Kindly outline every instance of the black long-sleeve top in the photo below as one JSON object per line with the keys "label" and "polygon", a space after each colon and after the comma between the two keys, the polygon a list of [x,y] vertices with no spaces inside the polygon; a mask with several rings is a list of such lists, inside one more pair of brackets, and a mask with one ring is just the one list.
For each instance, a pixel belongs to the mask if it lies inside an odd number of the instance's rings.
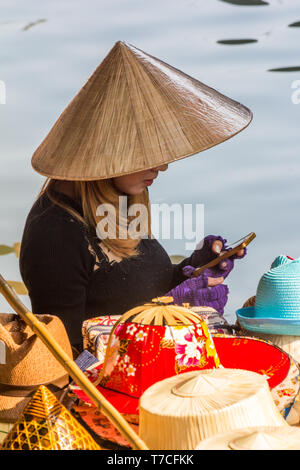
{"label": "black long-sleeve top", "polygon": [[[111,263],[99,246],[100,241],[95,231],[86,229],[81,223],[65,210],[50,200],[45,192],[33,205],[27,217],[21,243],[20,262],[20,273],[29,293],[33,314],[54,314],[64,322],[71,344],[76,345],[82,342],[81,329],[83,320],[97,316],[112,314],[122,314],[131,308],[163,295],[184,280],[181,268],[188,263],[188,258],[179,265],[173,265],[167,253],[156,239],[141,239],[138,256]],[[55,195],[82,214],[82,209],[76,201],[66,195],[55,191]]]}

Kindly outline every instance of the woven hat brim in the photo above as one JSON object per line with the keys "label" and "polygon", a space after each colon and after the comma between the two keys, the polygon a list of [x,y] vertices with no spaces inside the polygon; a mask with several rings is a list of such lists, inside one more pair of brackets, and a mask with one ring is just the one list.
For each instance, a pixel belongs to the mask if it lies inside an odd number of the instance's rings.
{"label": "woven hat brim", "polygon": [[133,170],[127,171],[114,172],[105,174],[98,174],[93,176],[87,175],[79,176],[78,174],[74,174],[70,175],[54,173],[46,170],[40,166],[38,162],[32,157],[32,166],[35,171],[41,175],[46,177],[60,180],[71,181],[94,181],[104,179],[116,178],[117,177],[152,169],[152,168],[164,165],[168,165],[177,161],[196,155],[216,146],[232,138],[247,128],[251,122],[253,118],[252,113],[248,123],[240,129],[223,139],[214,143],[215,144],[205,147],[201,147],[197,149],[190,153],[174,158],[164,160],[147,165],[135,168]]}
{"label": "woven hat brim", "polygon": [[14,423],[19,417],[24,410],[26,406],[30,401],[31,397],[11,397],[0,395],[0,422],[10,423]]}
{"label": "woven hat brim", "polygon": [[[0,422],[13,423],[17,420],[24,410],[26,406],[32,398],[32,394],[27,397],[19,397],[3,395],[0,394]],[[58,390],[52,393],[57,397],[58,401],[64,393],[67,388],[68,384],[65,385],[65,386]],[[38,387],[36,385],[36,390]]]}
{"label": "woven hat brim", "polygon": [[240,325],[243,328],[250,331],[271,334],[287,335],[300,336],[300,319],[295,319],[291,318],[287,319],[271,318],[259,318],[255,316],[256,312],[255,306],[251,306],[236,310],[236,315]]}

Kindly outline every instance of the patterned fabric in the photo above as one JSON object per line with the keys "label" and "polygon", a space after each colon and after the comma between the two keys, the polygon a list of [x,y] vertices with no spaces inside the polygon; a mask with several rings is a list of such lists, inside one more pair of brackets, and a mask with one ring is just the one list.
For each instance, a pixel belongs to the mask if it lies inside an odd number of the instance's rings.
{"label": "patterned fabric", "polygon": [[111,335],[103,367],[103,376],[100,382],[101,386],[138,399],[148,387],[157,382],[173,375],[194,370],[218,367],[219,361],[213,342],[206,324],[203,320],[201,323],[185,326],[154,326],[128,322],[118,324]]}
{"label": "patterned fabric", "polygon": [[76,358],[76,360],[75,361],[78,367],[83,371],[84,371],[88,368],[94,364],[99,362],[95,356],[86,349]]}
{"label": "patterned fabric", "polygon": [[[127,440],[116,428],[106,416],[97,408],[84,403],[79,405],[73,406],[73,411],[79,414],[80,417],[88,427],[90,429],[98,436],[104,441],[111,443],[117,444],[126,448],[130,448],[130,444]],[[132,418],[128,415],[123,414],[123,417],[127,420],[134,431],[138,434],[138,423],[133,423]],[[101,447],[103,448],[104,443],[101,443]]]}
{"label": "patterned fabric", "polygon": [[299,392],[300,384],[300,371],[299,367],[292,357],[290,357],[290,368],[288,373],[286,377],[282,382],[272,389],[272,395],[275,401],[277,407],[285,419],[287,418],[291,409],[294,404],[296,399]]}
{"label": "patterned fabric", "polygon": [[[156,326],[130,322],[120,323],[116,322],[116,318],[101,318],[102,325],[99,325],[99,318],[95,319],[91,324],[85,324],[83,330],[90,334],[91,340],[85,340],[85,347],[92,343],[93,349],[100,330],[101,337],[105,336],[105,343],[108,337],[107,327],[111,327],[110,323],[115,322],[107,345],[102,341],[101,348],[98,354],[101,372],[95,384],[106,399],[122,413],[131,414],[139,414],[139,399],[146,388],[158,381],[173,375],[195,370],[219,367],[219,361],[209,328],[204,320],[199,315],[199,323],[195,324],[178,326],[160,325]],[[80,388],[76,385],[72,385],[71,389],[78,392],[80,396]],[[106,348],[105,359],[103,356]],[[94,368],[94,374],[98,369]]]}
{"label": "patterned fabric", "polygon": [[[231,327],[224,318],[212,309],[203,310],[200,306],[197,310],[196,306],[192,310],[199,313],[208,325],[211,334],[213,334],[213,338],[222,365],[229,367],[243,368],[256,371],[258,370],[265,371],[276,404],[281,413],[286,417],[299,391],[300,386],[299,367],[297,362],[288,354],[269,341],[237,336],[234,338],[229,337],[227,347],[224,342],[219,344],[218,337],[227,337]],[[107,343],[109,336],[105,327],[109,326],[110,330],[119,317],[101,317],[89,320],[85,324],[84,333],[85,343],[97,357],[100,363],[104,361],[104,357]],[[262,353],[262,346],[259,341],[270,345],[269,348],[265,347],[263,356]],[[234,353],[234,346],[239,347],[238,354]],[[102,331],[101,326],[102,321],[104,323]]]}
{"label": "patterned fabric", "polygon": [[227,334],[234,335],[235,328],[234,325],[230,325],[225,318],[212,308],[204,307],[197,307],[195,306],[190,308],[193,312],[198,313],[206,323],[208,327],[211,334]]}
{"label": "patterned fabric", "polygon": [[[231,328],[224,318],[212,309],[205,309],[200,307],[191,309],[200,314],[207,323],[218,353],[221,364],[226,367],[240,368],[257,372],[266,375],[274,401],[280,413],[286,419],[295,402],[300,386],[300,370],[298,365],[291,356],[275,346],[271,342],[252,338],[229,335],[227,333]],[[73,386],[72,389],[77,397],[82,401],[78,411],[81,417],[90,428],[101,438],[120,445],[129,447],[128,443],[123,437],[99,410],[95,408],[90,400],[78,386]],[[99,317],[85,322],[86,344],[90,344],[94,349],[94,343],[92,337],[96,338],[99,333],[99,329],[94,330],[95,335],[92,335],[93,327],[99,328],[103,332],[108,330],[102,329],[100,323],[104,323],[103,328],[109,326],[112,330],[112,323],[116,322],[118,317]],[[84,372],[93,383],[98,384],[103,365],[101,359],[98,364],[94,365]],[[122,414],[125,418],[138,433],[138,415],[134,409],[131,414]],[[191,360],[191,351],[187,350],[179,345],[177,352],[182,364]],[[98,351],[98,359],[107,346],[102,343],[100,352]],[[102,335],[100,343],[105,335]],[[138,398],[135,405],[138,406]]]}
{"label": "patterned fabric", "polygon": [[[79,387],[75,387],[74,393],[81,401],[80,405],[75,407],[75,409],[86,424],[90,428],[101,438],[110,442],[123,446],[130,447],[127,441],[112,424],[98,409],[94,407],[91,401]],[[271,392],[277,407],[282,416],[286,419],[295,401],[295,398],[299,392],[300,381],[299,372],[299,368],[292,358],[286,357],[283,361],[286,365],[290,360],[290,365],[287,373],[283,379],[278,384],[271,388]],[[91,382],[96,383],[98,380],[101,372],[102,366],[99,364],[93,366],[88,370],[85,373]],[[138,415],[129,415],[123,414],[123,416],[130,424],[138,434]],[[270,378],[274,376],[274,371],[269,369],[268,372],[270,375],[268,381],[270,386]],[[235,341],[235,345],[239,344]],[[222,357],[221,351],[220,356]],[[274,378],[272,383],[274,383]]]}
{"label": "patterned fabric", "polygon": [[109,337],[113,327],[121,315],[116,315],[112,316],[101,316],[90,319],[83,322],[82,328],[83,344],[83,348],[88,350],[94,354],[100,362],[104,362],[106,348],[107,346]]}
{"label": "patterned fabric", "polygon": [[[112,316],[100,316],[84,321],[82,327],[83,343],[84,349],[88,350],[95,355],[99,362],[104,362],[105,354],[109,336],[115,324],[120,317],[120,315],[114,315]],[[199,314],[207,324],[211,334],[221,333],[228,334],[234,334],[233,327],[216,311],[212,308],[192,307],[191,310]]]}

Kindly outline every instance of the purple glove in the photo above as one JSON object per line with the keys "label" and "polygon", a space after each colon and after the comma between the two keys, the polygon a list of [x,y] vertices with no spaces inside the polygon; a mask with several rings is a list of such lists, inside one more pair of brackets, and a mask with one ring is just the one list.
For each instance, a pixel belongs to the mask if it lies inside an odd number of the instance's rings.
{"label": "purple glove", "polygon": [[[189,264],[193,267],[197,267],[202,266],[208,263],[220,255],[213,253],[212,248],[213,243],[217,240],[221,241],[223,245],[221,252],[230,250],[226,247],[227,240],[219,236],[208,235],[210,236],[205,237],[202,249],[198,250],[195,250],[189,259]],[[234,267],[233,261],[236,259],[241,259],[245,256],[247,252],[247,248],[244,248],[244,252],[242,256],[239,256],[236,254],[222,261],[217,265],[211,268],[206,269],[205,271],[209,277],[222,277],[225,279]],[[185,275],[189,277],[189,270],[185,271],[188,266],[187,264],[182,270]]]}
{"label": "purple glove", "polygon": [[[175,304],[180,305],[184,303],[188,303],[192,306],[204,306],[211,307],[223,315],[229,292],[227,285],[220,284],[213,287],[208,287],[208,277],[205,271],[197,277],[188,279],[181,283],[166,294],[168,296],[172,296]],[[190,266],[185,268],[191,268]]]}
{"label": "purple glove", "polygon": [[[172,296],[175,304],[180,305],[183,303],[188,303],[192,306],[206,306],[211,307],[218,311],[220,314],[224,314],[224,308],[228,299],[229,288],[225,285],[221,284],[212,287],[208,287],[208,278],[217,278],[222,277],[225,279],[233,269],[235,259],[242,258],[246,255],[246,247],[242,256],[235,255],[222,261],[217,265],[211,268],[206,269],[196,278],[191,277],[195,269],[192,265],[185,266],[182,270],[185,276],[190,277],[168,292],[166,296]],[[222,251],[226,251],[225,240],[220,237],[208,236],[204,241],[204,246],[201,256],[202,264],[207,264],[211,259],[215,259],[211,250],[212,243],[216,240],[220,240],[224,243]],[[194,252],[192,256],[195,260],[197,252]],[[206,257],[206,262],[203,262],[204,257]],[[208,259],[210,254],[210,260]]]}

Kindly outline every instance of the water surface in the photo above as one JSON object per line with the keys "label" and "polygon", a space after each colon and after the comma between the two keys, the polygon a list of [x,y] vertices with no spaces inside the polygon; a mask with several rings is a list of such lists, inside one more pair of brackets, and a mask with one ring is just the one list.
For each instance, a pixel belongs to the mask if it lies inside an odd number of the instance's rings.
{"label": "water surface", "polygon": [[[297,0],[242,1],[164,0],[116,0],[88,1],[68,0],[37,1],[3,0],[0,7],[0,79],[6,84],[6,104],[0,105],[0,153],[1,157],[0,186],[0,243],[10,245],[21,238],[26,216],[43,181],[30,167],[31,155],[69,102],[88,78],[116,41],[124,40],[182,70],[190,75],[251,108],[255,117],[250,126],[235,137],[205,152],[172,164],[150,189],[152,203],[205,203],[205,234],[220,234],[232,242],[253,230],[257,235],[244,260],[239,262],[228,280],[230,295],[225,317],[234,321],[236,309],[255,292],[260,277],[278,254],[300,255],[299,242],[300,225],[298,214],[300,199],[299,130],[300,106],[292,102],[293,83],[300,78],[300,6]],[[20,280],[17,260],[13,254],[0,257],[1,274],[9,279]],[[161,241],[170,254],[187,254],[182,240]],[[2,300],[1,311],[11,311],[10,307]],[[30,306],[28,299],[23,300]]]}

